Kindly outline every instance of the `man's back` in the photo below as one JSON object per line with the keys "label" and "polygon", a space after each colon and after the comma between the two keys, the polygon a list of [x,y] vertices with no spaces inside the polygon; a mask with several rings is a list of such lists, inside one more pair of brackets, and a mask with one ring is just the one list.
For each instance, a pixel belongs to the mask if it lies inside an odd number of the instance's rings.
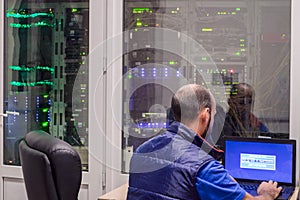
{"label": "man's back", "polygon": [[150,140],[145,143],[138,148],[131,161],[130,172],[128,199],[198,199],[198,196],[195,185],[195,180],[198,172],[201,166],[214,159],[201,149],[202,140],[198,137],[186,127],[178,122],[174,122],[165,133]]}

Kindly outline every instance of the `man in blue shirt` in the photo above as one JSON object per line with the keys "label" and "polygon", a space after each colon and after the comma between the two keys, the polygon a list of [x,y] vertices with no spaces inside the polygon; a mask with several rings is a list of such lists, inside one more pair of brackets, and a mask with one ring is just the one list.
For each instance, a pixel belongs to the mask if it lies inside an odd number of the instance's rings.
{"label": "man in blue shirt", "polygon": [[141,145],[136,151],[131,159],[130,168],[129,184],[127,200],[140,199],[157,199],[155,200],[164,199],[168,200],[177,199],[192,199],[213,200],[217,199],[240,200],[263,199],[267,200],[276,198],[281,191],[281,187],[277,187],[277,183],[272,181],[267,182],[263,182],[257,190],[258,196],[254,197],[241,188],[237,182],[235,182],[221,164],[208,154],[209,150],[218,151],[208,144],[208,142],[204,139],[211,131],[215,113],[216,107],[215,101],[210,92],[199,85],[193,84],[181,87],[172,98],[171,107],[173,111],[175,120],[167,129],[164,133],[153,138]]}

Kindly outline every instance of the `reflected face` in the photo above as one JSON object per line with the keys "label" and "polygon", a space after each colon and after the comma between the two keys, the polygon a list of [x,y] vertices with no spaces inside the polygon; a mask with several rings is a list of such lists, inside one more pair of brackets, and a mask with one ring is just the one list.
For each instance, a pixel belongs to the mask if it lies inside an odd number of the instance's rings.
{"label": "reflected face", "polygon": [[251,112],[254,101],[254,92],[252,88],[245,86],[239,86],[238,90],[236,95],[231,97],[231,106],[235,108],[236,111],[240,114],[246,113],[250,113]]}

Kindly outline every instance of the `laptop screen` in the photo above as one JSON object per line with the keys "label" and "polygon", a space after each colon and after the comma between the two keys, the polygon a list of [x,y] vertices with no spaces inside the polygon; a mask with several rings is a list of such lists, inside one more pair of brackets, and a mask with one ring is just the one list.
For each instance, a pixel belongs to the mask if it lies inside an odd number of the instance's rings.
{"label": "laptop screen", "polygon": [[264,181],[273,180],[282,183],[288,184],[295,185],[295,162],[296,140],[265,139],[261,138],[252,138],[230,137],[226,137],[225,140],[225,155],[224,164],[225,168],[233,178],[238,179],[257,181]]}

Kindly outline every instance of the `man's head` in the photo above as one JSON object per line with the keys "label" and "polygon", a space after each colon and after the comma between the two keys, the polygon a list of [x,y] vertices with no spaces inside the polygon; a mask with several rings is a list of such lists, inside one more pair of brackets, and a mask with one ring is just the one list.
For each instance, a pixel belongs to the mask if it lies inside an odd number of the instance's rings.
{"label": "man's head", "polygon": [[184,124],[196,132],[199,136],[205,137],[207,131],[212,129],[212,127],[215,111],[216,113],[216,106],[215,101],[213,97],[209,91],[201,86],[196,84],[190,84],[182,87],[175,93],[172,99],[171,105],[174,115],[175,120],[180,122]]}
{"label": "man's head", "polygon": [[238,84],[233,86],[231,90],[230,99],[229,97],[228,103],[232,110],[233,108],[237,114],[242,115],[248,113],[250,113],[252,110],[253,105],[254,101],[254,97],[255,95],[254,90],[252,86],[246,83],[240,83]]}

